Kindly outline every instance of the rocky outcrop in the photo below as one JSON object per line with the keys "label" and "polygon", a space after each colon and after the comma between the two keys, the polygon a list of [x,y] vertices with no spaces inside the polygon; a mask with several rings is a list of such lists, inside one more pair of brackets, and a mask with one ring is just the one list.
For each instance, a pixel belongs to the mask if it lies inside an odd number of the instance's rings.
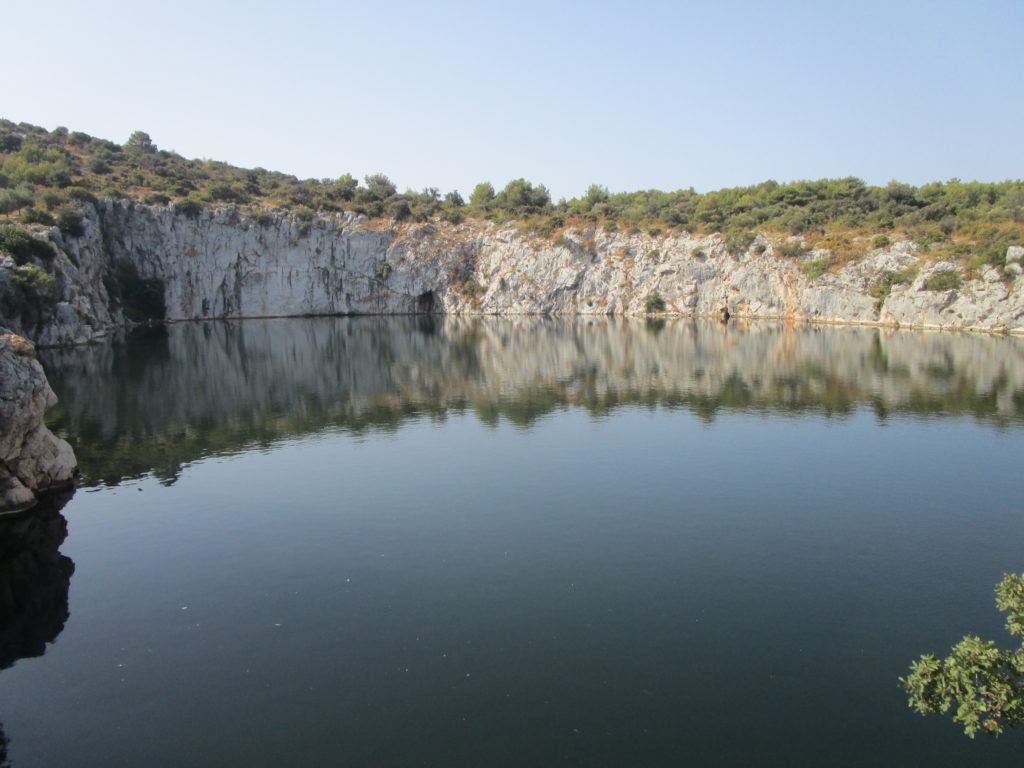
{"label": "rocky outcrop", "polygon": [[[759,236],[745,251],[733,252],[719,235],[608,232],[599,228],[568,231],[550,239],[514,227],[473,220],[458,225],[386,223],[347,213],[304,220],[292,215],[264,213],[256,217],[231,207],[206,208],[191,216],[169,207],[106,200],[87,205],[83,236],[71,238],[52,228],[45,232],[59,252],[48,268],[57,282],[52,310],[40,321],[7,318],[8,324],[47,347],[95,341],[144,314],[163,314],[168,320],[346,314],[446,313],[451,314],[642,314],[655,307],[670,315],[719,317],[724,306],[732,317],[743,317],[1024,333],[1024,280],[1015,279],[1023,249],[1011,246],[1005,273],[991,268],[972,280],[958,265],[934,261],[909,241],[866,250],[862,257],[843,264],[821,249],[793,257],[780,254],[782,243]],[[152,291],[163,296],[160,312],[132,306],[133,299]],[[935,274],[956,271],[961,286],[936,291]],[[908,282],[895,282],[888,294],[878,286],[897,273]]]}
{"label": "rocky outcrop", "polygon": [[55,437],[44,425],[43,418],[46,409],[56,403],[56,398],[46,379],[32,344],[24,338],[0,328],[0,513],[26,509],[36,504],[37,494],[70,487],[76,470],[76,461],[69,443]]}

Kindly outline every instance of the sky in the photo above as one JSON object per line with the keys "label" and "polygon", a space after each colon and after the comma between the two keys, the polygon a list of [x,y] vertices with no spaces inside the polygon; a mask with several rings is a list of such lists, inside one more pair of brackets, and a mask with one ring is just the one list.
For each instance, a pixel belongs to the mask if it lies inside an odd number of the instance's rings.
{"label": "sky", "polygon": [[147,131],[159,148],[316,179],[384,172],[401,188],[469,191],[482,180],[499,187],[517,177],[547,185],[554,198],[579,196],[594,182],[615,192],[654,188],[710,190],[762,182],[856,176],[876,185],[895,179],[915,185],[949,179],[992,181],[1024,178],[1024,0],[747,2],[487,2],[217,2],[129,3],[119,0],[12,2],[4,9],[6,75],[0,82],[0,117],[52,128],[59,125],[122,143],[135,129]]}

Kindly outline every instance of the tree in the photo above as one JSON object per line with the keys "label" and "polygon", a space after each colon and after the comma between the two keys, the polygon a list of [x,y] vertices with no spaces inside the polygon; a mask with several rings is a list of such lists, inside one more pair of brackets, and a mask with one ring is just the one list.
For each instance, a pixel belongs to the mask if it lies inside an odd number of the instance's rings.
{"label": "tree", "polygon": [[347,201],[353,198],[359,183],[351,174],[345,173],[339,177],[334,183],[334,193],[339,199]]}
{"label": "tree", "polygon": [[497,196],[495,201],[498,207],[518,215],[540,212],[550,204],[550,196],[545,186],[539,184],[536,188],[527,180],[521,178],[510,181]]}
{"label": "tree", "polygon": [[1006,728],[1024,728],[1024,575],[1006,574],[996,588],[996,606],[1008,614],[1006,627],[1010,634],[1022,638],[1020,649],[1010,651],[997,649],[993,641],[984,641],[975,636],[966,636],[952,648],[950,655],[941,661],[927,653],[911,665],[911,672],[905,679],[900,677],[899,684],[909,695],[909,706],[922,714],[945,713],[955,706],[954,721],[962,725],[967,736],[973,738],[978,731],[999,735]]}
{"label": "tree", "polygon": [[479,208],[486,208],[495,199],[495,192],[494,188],[490,182],[483,182],[476,185],[470,197],[470,205]]}
{"label": "tree", "polygon": [[137,130],[132,133],[126,143],[127,147],[141,150],[149,152],[156,151],[157,147],[152,141],[148,133]]}
{"label": "tree", "polygon": [[397,189],[393,182],[385,175],[381,173],[377,173],[364,177],[366,188],[373,199],[382,201],[396,195]]}

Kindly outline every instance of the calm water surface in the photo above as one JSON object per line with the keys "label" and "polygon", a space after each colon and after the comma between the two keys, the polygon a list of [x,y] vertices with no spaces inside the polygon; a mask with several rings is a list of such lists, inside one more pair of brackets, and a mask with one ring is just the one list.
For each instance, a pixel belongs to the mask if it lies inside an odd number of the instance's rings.
{"label": "calm water surface", "polygon": [[48,352],[43,360],[60,399],[52,427],[73,443],[82,465],[83,486],[64,507],[5,524],[1,575],[17,606],[0,630],[0,713],[12,766],[523,766],[800,765],[1021,766],[1022,735],[971,742],[950,721],[913,715],[895,681],[922,651],[943,652],[967,632],[1009,643],[992,591],[1003,571],[1024,571],[1024,339],[838,329],[647,322],[358,318],[184,324],[122,345]]}

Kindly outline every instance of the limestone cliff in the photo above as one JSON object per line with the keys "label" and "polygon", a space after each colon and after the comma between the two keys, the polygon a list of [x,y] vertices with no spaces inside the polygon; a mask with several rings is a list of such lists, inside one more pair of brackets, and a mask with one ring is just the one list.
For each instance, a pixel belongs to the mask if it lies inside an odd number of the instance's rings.
{"label": "limestone cliff", "polygon": [[[71,239],[55,228],[44,231],[59,251],[51,266],[57,293],[51,310],[38,319],[6,318],[7,324],[47,347],[89,342],[129,323],[132,296],[147,289],[161,292],[166,320],[343,314],[445,313],[450,314],[639,314],[663,300],[664,313],[686,316],[712,315],[725,305],[733,316],[1024,333],[1024,279],[1008,279],[992,268],[971,280],[953,263],[932,261],[910,242],[899,242],[818,274],[807,266],[830,255],[814,250],[795,258],[780,255],[780,242],[759,237],[744,252],[731,252],[719,235],[618,233],[594,228],[567,232],[551,240],[511,226],[471,220],[461,224],[389,224],[348,213],[305,220],[284,213],[250,215],[231,207],[207,208],[190,217],[167,206],[149,206],[130,201],[104,200],[87,205],[83,236]],[[961,272],[962,286],[938,291],[931,278],[942,272]],[[896,272],[910,279],[879,298],[877,283]],[[1012,278],[1024,251],[1014,246],[1008,253]],[[0,286],[13,267],[0,262]]]}
{"label": "limestone cliff", "polygon": [[46,409],[56,403],[56,397],[48,384],[31,343],[23,338],[0,329],[0,513],[25,509],[36,504],[36,494],[71,486],[76,469],[75,457],[68,443],[55,437],[44,425],[43,418]]}

